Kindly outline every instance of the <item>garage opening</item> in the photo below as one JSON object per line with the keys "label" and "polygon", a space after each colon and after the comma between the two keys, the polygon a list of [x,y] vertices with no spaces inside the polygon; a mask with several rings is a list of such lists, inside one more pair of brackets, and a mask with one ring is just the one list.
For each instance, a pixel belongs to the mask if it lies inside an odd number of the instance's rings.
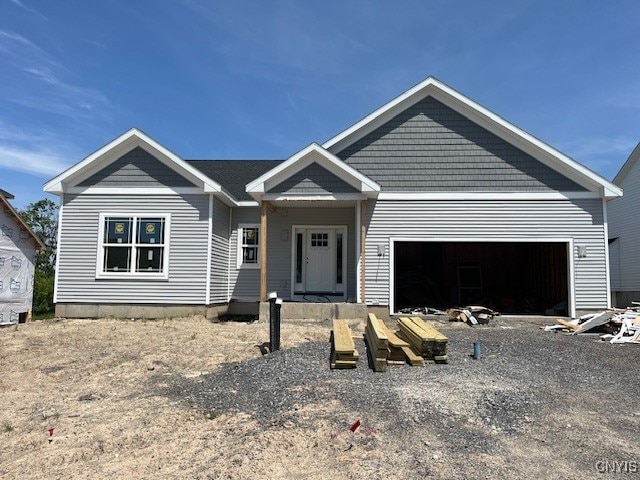
{"label": "garage opening", "polygon": [[519,314],[542,314],[567,315],[569,294],[568,277],[567,244],[560,242],[417,242],[404,242],[394,242],[394,305],[396,313],[405,308],[431,307],[443,309],[455,306],[482,305],[504,313]]}

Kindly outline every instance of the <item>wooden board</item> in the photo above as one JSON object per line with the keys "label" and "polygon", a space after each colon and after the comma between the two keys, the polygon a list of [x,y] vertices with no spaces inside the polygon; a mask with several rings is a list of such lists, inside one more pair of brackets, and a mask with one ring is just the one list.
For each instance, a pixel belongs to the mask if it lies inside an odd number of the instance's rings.
{"label": "wooden board", "polygon": [[352,353],[355,349],[355,345],[352,336],[351,331],[344,320],[333,319],[333,332],[334,350],[339,353]]}
{"label": "wooden board", "polygon": [[424,365],[424,362],[422,357],[418,355],[408,346],[406,347],[402,347],[401,349],[403,352],[406,358],[408,363],[413,366],[420,366]]}

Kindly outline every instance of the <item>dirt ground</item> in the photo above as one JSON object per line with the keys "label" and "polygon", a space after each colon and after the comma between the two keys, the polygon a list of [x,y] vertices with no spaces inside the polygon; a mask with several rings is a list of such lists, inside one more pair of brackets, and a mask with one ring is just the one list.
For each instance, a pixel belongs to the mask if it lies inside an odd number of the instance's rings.
{"label": "dirt ground", "polygon": [[[328,371],[328,322],[286,322],[282,329],[282,351],[262,357],[259,346],[268,341],[267,323],[212,323],[201,317],[153,321],[112,319],[41,321],[0,329],[0,399],[0,477],[9,479],[112,478],[345,478],[588,478],[601,476],[605,468],[634,476],[640,469],[640,403],[639,375],[623,375],[624,365],[638,366],[640,347],[600,344],[594,339],[543,333],[532,324],[495,325],[480,331],[462,324],[441,326],[450,339],[450,365],[390,368],[388,373],[372,373],[363,359],[356,370]],[[483,359],[476,361],[468,358],[473,340],[483,340]],[[348,427],[359,418],[363,425],[353,434]],[[584,363],[592,358],[600,365],[592,370]],[[362,333],[362,324],[353,321],[354,334]]]}

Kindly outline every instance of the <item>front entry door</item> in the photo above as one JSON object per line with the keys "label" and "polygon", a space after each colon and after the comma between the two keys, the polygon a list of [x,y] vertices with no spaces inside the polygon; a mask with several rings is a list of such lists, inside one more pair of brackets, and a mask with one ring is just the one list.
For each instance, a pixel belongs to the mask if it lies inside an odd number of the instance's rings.
{"label": "front entry door", "polygon": [[333,272],[335,261],[335,250],[333,230],[319,229],[310,229],[307,231],[306,266],[305,284],[307,292],[332,292],[334,285]]}

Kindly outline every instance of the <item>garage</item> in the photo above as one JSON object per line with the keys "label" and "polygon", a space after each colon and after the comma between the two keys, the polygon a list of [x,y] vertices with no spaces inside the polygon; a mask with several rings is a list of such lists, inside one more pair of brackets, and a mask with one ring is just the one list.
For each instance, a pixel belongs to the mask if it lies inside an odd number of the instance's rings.
{"label": "garage", "polygon": [[454,306],[481,305],[509,314],[546,314],[553,310],[554,315],[567,315],[569,306],[569,271],[567,242],[525,242],[517,241],[491,242],[393,241],[393,302],[395,313],[407,308],[430,307],[444,309]]}

